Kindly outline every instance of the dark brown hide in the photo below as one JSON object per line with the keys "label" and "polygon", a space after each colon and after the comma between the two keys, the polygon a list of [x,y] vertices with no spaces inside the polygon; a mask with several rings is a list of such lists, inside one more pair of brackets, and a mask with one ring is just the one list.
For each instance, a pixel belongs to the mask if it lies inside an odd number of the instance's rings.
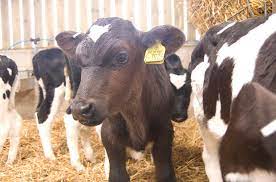
{"label": "dark brown hide", "polygon": [[[146,49],[158,41],[162,43],[166,48],[166,54],[169,54],[176,50],[183,44],[185,37],[181,31],[171,26],[163,26],[157,27],[148,32],[141,32],[135,29],[131,22],[117,18],[104,18],[96,21],[94,25],[105,27],[109,27],[108,31],[102,34],[95,42],[87,35],[78,45],[75,53],[82,67],[81,81],[77,95],[72,105],[73,115],[85,125],[96,125],[103,122],[102,131],[102,140],[107,152],[110,163],[110,170],[109,181],[128,181],[129,179],[125,166],[125,147],[127,146],[137,150],[143,150],[148,142],[153,141],[154,144],[152,152],[156,169],[156,176],[158,181],[175,181],[175,176],[171,160],[171,148],[173,136],[173,130],[170,120],[174,96],[172,88],[164,65],[146,65],[143,60]],[[67,40],[57,39],[57,43],[62,48]],[[74,49],[66,49],[70,51]]]}

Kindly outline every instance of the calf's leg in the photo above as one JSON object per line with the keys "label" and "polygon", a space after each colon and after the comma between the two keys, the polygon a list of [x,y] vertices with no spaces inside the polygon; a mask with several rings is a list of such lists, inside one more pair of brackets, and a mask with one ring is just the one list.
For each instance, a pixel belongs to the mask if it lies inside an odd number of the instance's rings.
{"label": "calf's leg", "polygon": [[80,134],[81,142],[85,157],[88,161],[93,162],[95,161],[94,154],[93,156],[93,151],[90,141],[90,128],[83,126],[80,132]]}
{"label": "calf's leg", "polygon": [[22,119],[20,115],[14,110],[9,114],[9,120],[11,128],[10,127],[9,133],[10,141],[10,145],[8,157],[7,164],[12,164],[15,159],[16,159],[18,148],[20,141],[21,130],[22,124]]}
{"label": "calf's leg", "polygon": [[3,146],[8,136],[9,131],[10,127],[9,122],[4,118],[0,123],[0,129],[1,127],[0,132],[0,152],[2,152]]}
{"label": "calf's leg", "polygon": [[[205,168],[206,173],[210,182],[222,182],[222,178],[219,160],[219,151],[220,139],[215,137],[212,133],[211,134],[205,126],[200,126],[201,134],[201,135],[203,139],[203,144],[204,142],[202,157],[204,162]],[[202,125],[201,122],[200,125]]]}
{"label": "calf's leg", "polygon": [[79,129],[80,125],[78,121],[74,120],[71,114],[67,114],[64,116],[64,120],[66,131],[67,145],[69,150],[70,156],[70,161],[72,166],[78,171],[84,171],[85,169],[85,167],[81,164],[79,156],[78,140],[79,138]]}
{"label": "calf's leg", "polygon": [[37,109],[37,113],[35,114],[37,122],[37,126],[39,131],[40,138],[43,148],[45,157],[50,160],[55,160],[55,156],[52,148],[51,141],[51,129],[52,123],[64,99],[64,86],[62,83],[59,87],[55,88],[47,88],[46,91],[41,90],[43,91],[41,92],[47,92],[44,94],[46,94],[45,98],[40,105],[41,106]]}
{"label": "calf's leg", "polygon": [[175,175],[173,167],[171,158],[172,152],[173,131],[172,125],[170,121],[168,127],[160,128],[158,132],[154,141],[152,152],[154,162],[156,171],[156,178],[158,182],[171,182],[176,181]]}
{"label": "calf's leg", "polygon": [[124,130],[124,126],[121,125],[121,121],[118,120],[114,121],[110,119],[104,121],[102,127],[102,131],[101,133],[103,145],[104,145],[108,158],[106,157],[109,161],[110,166],[109,179],[110,182],[123,182],[130,181],[129,176],[126,169],[126,148],[124,140],[125,142],[126,135]]}
{"label": "calf's leg", "polygon": [[[108,156],[105,148],[104,151],[104,170],[106,179],[110,178],[109,177],[110,167]],[[100,142],[102,142],[101,132],[102,124],[98,125],[95,127],[96,132],[99,137]]]}

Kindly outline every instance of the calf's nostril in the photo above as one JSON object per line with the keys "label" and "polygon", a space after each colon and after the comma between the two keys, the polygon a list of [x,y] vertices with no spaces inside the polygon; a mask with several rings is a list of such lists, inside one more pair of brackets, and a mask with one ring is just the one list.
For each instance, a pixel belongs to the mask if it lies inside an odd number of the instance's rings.
{"label": "calf's nostril", "polygon": [[80,107],[81,114],[86,114],[90,112],[92,112],[90,111],[94,108],[92,108],[92,104],[87,104]]}

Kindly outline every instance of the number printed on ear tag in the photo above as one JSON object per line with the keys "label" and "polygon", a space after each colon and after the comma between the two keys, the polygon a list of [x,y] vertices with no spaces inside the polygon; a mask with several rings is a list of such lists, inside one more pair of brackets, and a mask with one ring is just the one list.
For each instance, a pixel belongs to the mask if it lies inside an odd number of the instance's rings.
{"label": "number printed on ear tag", "polygon": [[144,62],[147,64],[162,64],[164,63],[165,47],[159,42],[158,42],[151,47],[146,50],[144,58]]}

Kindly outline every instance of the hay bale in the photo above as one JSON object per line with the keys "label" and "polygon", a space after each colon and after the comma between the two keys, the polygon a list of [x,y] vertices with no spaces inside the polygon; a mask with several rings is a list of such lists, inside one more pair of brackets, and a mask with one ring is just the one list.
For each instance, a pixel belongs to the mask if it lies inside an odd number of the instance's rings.
{"label": "hay bale", "polygon": [[193,25],[198,29],[201,34],[203,34],[211,27],[222,22],[230,20],[240,21],[248,18],[254,16],[262,16],[267,12],[268,14],[272,13],[272,0],[190,0],[190,20]]}

